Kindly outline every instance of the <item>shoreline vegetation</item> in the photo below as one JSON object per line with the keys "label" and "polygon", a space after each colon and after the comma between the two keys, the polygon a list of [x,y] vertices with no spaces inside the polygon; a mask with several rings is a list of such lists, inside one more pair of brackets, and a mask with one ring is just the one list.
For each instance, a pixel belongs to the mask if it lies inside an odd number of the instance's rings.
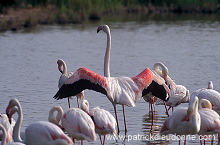
{"label": "shoreline vegetation", "polygon": [[112,15],[119,15],[126,16],[126,14],[136,14],[172,13],[183,13],[192,14],[196,13],[207,14],[215,14],[220,15],[220,0],[4,0],[0,2],[0,31],[4,31],[11,30],[16,31],[16,30],[35,26],[38,24],[59,24],[78,23],[82,23],[86,21],[95,20],[100,20],[103,16]]}

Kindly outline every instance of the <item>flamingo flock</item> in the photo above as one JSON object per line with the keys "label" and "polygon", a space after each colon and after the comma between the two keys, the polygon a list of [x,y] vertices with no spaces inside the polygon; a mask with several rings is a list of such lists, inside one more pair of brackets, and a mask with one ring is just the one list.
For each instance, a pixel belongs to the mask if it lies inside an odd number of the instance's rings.
{"label": "flamingo flock", "polygon": [[[7,145],[11,144],[16,145],[71,145],[76,144],[76,140],[80,140],[83,145],[83,141],[92,142],[96,142],[98,134],[101,145],[105,145],[105,137],[109,134],[115,136],[119,135],[121,131],[119,127],[119,121],[117,113],[116,105],[121,104],[122,108],[124,131],[125,136],[129,130],[129,126],[126,125],[125,106],[132,107],[136,107],[136,102],[142,98],[149,103],[149,110],[152,114],[152,123],[156,109],[155,105],[164,105],[167,117],[160,128],[160,136],[172,134],[177,135],[211,135],[220,133],[220,93],[214,89],[212,81],[208,81],[208,87],[196,90],[190,94],[188,89],[184,86],[175,82],[170,75],[167,66],[161,62],[154,63],[153,68],[144,68],[140,73],[135,76],[120,76],[112,77],[110,74],[110,61],[111,39],[110,29],[108,25],[100,25],[97,29],[97,33],[103,31],[107,36],[107,42],[104,60],[104,75],[101,75],[87,68],[83,67],[79,68],[74,72],[67,73],[67,66],[64,60],[60,59],[57,60],[58,69],[61,73],[58,83],[58,89],[53,98],[58,100],[68,98],[68,110],[63,110],[61,106],[55,106],[48,110],[48,121],[37,121],[32,123],[26,127],[24,132],[21,132],[21,126],[23,119],[23,114],[22,107],[19,101],[14,98],[10,100],[6,109],[6,114],[0,114],[0,135],[1,145]],[[100,93],[106,96],[113,106],[114,112],[113,116],[110,111],[98,106],[90,110],[89,103],[84,96],[84,91],[86,89]],[[73,96],[77,96],[77,107],[71,107],[69,98]],[[182,103],[188,103],[188,107],[178,107]],[[13,120],[13,115],[17,113],[17,120]],[[210,144],[214,144],[213,139]],[[183,143],[186,144],[186,138]],[[172,108],[172,112],[168,111]],[[200,144],[204,143],[201,140]],[[220,141],[220,134],[218,139]]]}

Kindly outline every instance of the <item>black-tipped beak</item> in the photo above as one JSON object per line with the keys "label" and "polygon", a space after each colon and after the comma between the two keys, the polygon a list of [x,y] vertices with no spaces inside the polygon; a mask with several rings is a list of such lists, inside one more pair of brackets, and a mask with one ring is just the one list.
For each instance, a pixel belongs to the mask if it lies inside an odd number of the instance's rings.
{"label": "black-tipped beak", "polygon": [[101,30],[97,29],[97,33],[99,33],[99,31]]}

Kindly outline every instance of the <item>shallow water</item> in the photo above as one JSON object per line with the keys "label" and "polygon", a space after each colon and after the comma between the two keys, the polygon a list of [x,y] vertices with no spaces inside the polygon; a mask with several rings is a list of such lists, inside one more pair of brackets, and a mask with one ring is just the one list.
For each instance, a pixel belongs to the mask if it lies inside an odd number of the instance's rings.
{"label": "shallow water", "polygon": [[[1,94],[0,109],[3,114],[7,105],[11,98],[18,98],[23,108],[24,119],[22,126],[22,131],[32,122],[40,120],[47,120],[48,115],[51,108],[56,105],[62,106],[64,110],[67,110],[67,99],[59,100],[52,99],[58,88],[58,81],[60,73],[57,69],[56,61],[61,58],[67,62],[68,72],[73,71],[80,67],[86,67],[102,75],[103,75],[103,62],[106,45],[106,34],[102,32],[97,34],[96,29],[100,23],[91,23],[87,24],[66,26],[39,26],[35,29],[30,31],[12,32],[0,33],[0,57],[1,79],[0,88]],[[169,68],[170,76],[179,84],[184,85],[192,92],[200,88],[206,87],[208,81],[212,80],[217,91],[220,91],[220,64],[219,66],[220,58],[219,56],[220,52],[219,44],[220,32],[220,25],[219,21],[205,21],[193,20],[173,21],[147,20],[135,21],[130,20],[125,22],[118,22],[108,21],[107,23],[111,29],[112,40],[111,61],[111,76],[134,76],[141,72],[145,68],[151,68],[155,62],[163,62]],[[166,117],[163,106],[156,106],[156,114],[153,125],[149,113],[148,104],[142,99],[136,102],[136,107],[133,108],[125,107],[128,131],[126,140],[120,139],[117,142],[113,140],[107,140],[105,144],[177,144],[177,140],[167,141],[162,141],[160,138],[155,141],[147,137],[158,135],[160,129]],[[98,106],[110,111],[113,115],[113,108],[106,96],[92,91],[87,90],[85,94],[91,108]],[[118,105],[117,107],[121,132],[120,135],[124,135],[122,108]],[[186,144],[198,144],[199,140],[191,140]],[[74,97],[71,101],[71,105],[76,107],[76,100]],[[83,142],[86,144],[99,144],[99,140],[93,143]],[[188,105],[182,103],[179,107]],[[145,139],[140,137],[145,135]]]}

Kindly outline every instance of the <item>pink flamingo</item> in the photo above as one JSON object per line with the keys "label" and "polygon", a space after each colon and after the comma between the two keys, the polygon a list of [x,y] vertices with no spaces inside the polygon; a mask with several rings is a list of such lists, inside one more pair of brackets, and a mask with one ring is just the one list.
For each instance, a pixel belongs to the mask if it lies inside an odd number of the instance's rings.
{"label": "pink flamingo", "polygon": [[[84,99],[81,103],[81,109],[87,113],[91,116],[94,122],[95,126],[95,130],[97,134],[99,134],[101,145],[104,145],[105,141],[105,135],[110,134],[115,135],[116,135],[116,129],[115,129],[117,124],[115,119],[109,111],[102,109],[98,107],[96,107],[89,111],[89,103],[88,101]],[[104,135],[104,137],[103,142],[101,136],[102,135]]]}
{"label": "pink flamingo", "polygon": [[1,145],[20,145],[25,145],[25,144],[17,142],[12,143],[8,143],[6,144],[7,138],[7,132],[5,128],[1,123],[0,126],[0,130],[2,134],[2,139],[1,137],[2,142],[1,140]]}
{"label": "pink flamingo", "polygon": [[[67,73],[67,67],[65,62],[63,61],[65,60],[59,59],[57,62],[58,66],[58,70],[62,73],[59,79],[58,86],[59,89],[72,74],[73,76],[73,72]],[[77,99],[78,109],[79,107],[79,98],[80,100],[84,98],[81,97],[84,97],[83,92],[84,94],[83,90],[82,92],[76,95]],[[70,109],[70,97],[68,97],[68,105]],[[62,68],[63,66],[63,70]]]}
{"label": "pink flamingo", "polygon": [[[201,124],[201,120],[200,115],[198,111],[198,97],[193,97],[195,98],[190,98],[188,108],[181,108],[174,111],[173,114],[168,117],[165,121],[161,129],[161,134],[164,135],[172,134],[181,135],[196,134],[199,132]],[[186,141],[186,139],[184,142],[185,145]]]}
{"label": "pink flamingo", "polygon": [[[199,132],[197,133],[200,135],[207,135],[211,134],[220,133],[220,117],[217,112],[216,113],[213,109],[212,111],[212,105],[209,100],[205,99],[201,99],[200,101],[199,99],[199,112],[201,119],[201,127]],[[205,145],[205,141],[204,139],[204,143]],[[213,141],[212,139],[212,143],[213,145]]]}
{"label": "pink flamingo", "polygon": [[[6,133],[5,137],[2,130],[2,132],[0,132],[0,138],[1,140],[4,136],[6,140],[6,142],[12,142],[12,133],[14,125],[11,125],[6,114],[0,114],[0,126],[1,124],[4,128],[6,132]],[[13,124],[15,124],[14,122]]]}
{"label": "pink flamingo", "polygon": [[[54,98],[57,99],[62,99],[71,96],[75,95],[86,89],[94,90],[103,94],[107,96],[107,97],[111,102],[113,104],[115,113],[118,130],[119,134],[119,126],[117,116],[116,108],[116,104],[121,104],[122,106],[124,119],[125,131],[126,134],[127,130],[124,109],[124,105],[131,107],[135,107],[135,102],[143,96],[150,92],[157,97],[162,99],[166,101],[168,98],[167,93],[169,92],[169,88],[167,86],[160,77],[156,76],[151,70],[147,68],[143,70],[140,74],[134,77],[110,77],[110,71],[106,71],[109,69],[105,69],[105,77],[98,74],[86,68],[80,68],[71,76],[67,80],[55,95]],[[97,32],[101,30],[106,31],[108,35],[107,39],[108,43],[107,48],[110,47],[110,30],[107,25],[103,25],[98,27]],[[109,63],[105,63],[108,64],[104,67],[109,67]],[[109,54],[110,49],[105,53]],[[107,59],[104,60],[108,61]]]}
{"label": "pink flamingo", "polygon": [[[178,85],[172,80],[170,76],[168,76],[168,69],[163,63],[159,62],[157,63],[155,63],[153,69],[157,74],[164,78],[167,84],[170,88],[170,94],[169,99],[166,103],[167,106],[171,106],[167,109],[168,111],[172,108],[172,113],[174,108],[175,107],[181,104],[182,103],[188,102],[190,94],[189,95],[189,91],[185,86],[181,85]],[[163,101],[159,99],[156,103],[156,105],[163,105],[164,103]]]}
{"label": "pink flamingo", "polygon": [[[96,141],[95,128],[95,126],[90,116],[79,108],[70,108],[65,112],[64,113],[62,107],[58,106],[54,106],[51,110],[49,116],[49,121],[57,125],[65,130],[68,134],[70,136],[74,139],[81,140],[82,145],[83,144],[83,140],[86,140],[90,142],[95,141]],[[56,117],[53,116],[53,115],[56,110],[58,112]],[[59,123],[61,120],[61,126]]]}
{"label": "pink flamingo", "polygon": [[18,100],[16,99],[11,99],[9,102],[8,107],[7,105],[6,113],[8,116],[9,120],[11,120],[13,114],[12,114],[11,110],[15,107],[16,111],[18,114],[18,118],[15,124],[13,131],[13,140],[16,142],[23,142],[27,145],[44,145],[42,144],[55,145],[59,144],[62,145],[68,145],[73,144],[72,140],[66,135],[63,132],[60,128],[53,124],[49,122],[43,121],[36,122],[29,125],[25,130],[25,140],[22,140],[20,136],[20,132],[21,124],[23,119],[23,115],[21,106]]}

